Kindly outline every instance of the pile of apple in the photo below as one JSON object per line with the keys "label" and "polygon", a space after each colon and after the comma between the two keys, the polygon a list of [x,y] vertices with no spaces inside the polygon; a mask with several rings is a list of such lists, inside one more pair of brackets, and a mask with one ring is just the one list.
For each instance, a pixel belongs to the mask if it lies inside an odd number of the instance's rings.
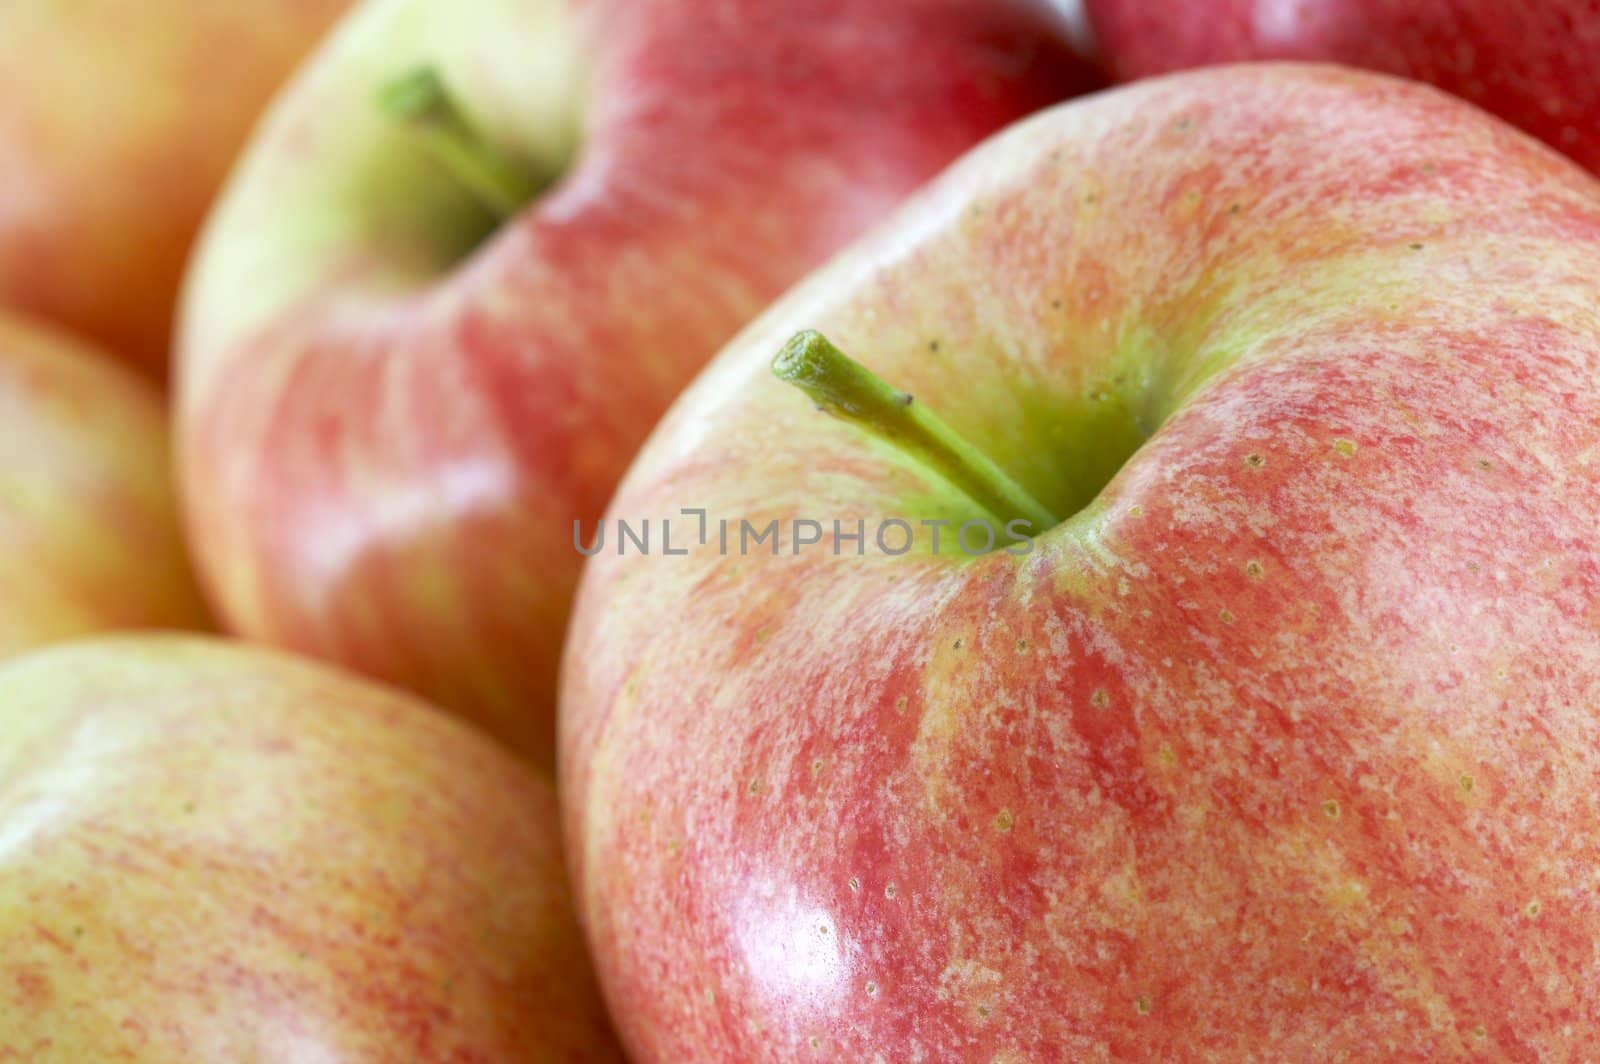
{"label": "pile of apple", "polygon": [[1600,1046],[1600,14],[1596,0],[670,0],[36,0],[0,8],[0,1062],[575,1062],[1582,1061]]}

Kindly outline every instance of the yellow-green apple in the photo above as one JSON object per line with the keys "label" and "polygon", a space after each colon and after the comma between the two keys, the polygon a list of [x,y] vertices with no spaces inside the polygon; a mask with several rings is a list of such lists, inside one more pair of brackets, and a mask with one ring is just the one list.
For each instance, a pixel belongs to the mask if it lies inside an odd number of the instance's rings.
{"label": "yellow-green apple", "polygon": [[559,645],[582,557],[573,547],[575,518],[593,525],[635,449],[680,386],[764,304],[983,135],[1083,84],[1052,15],[1028,5],[941,0],[704,0],[643,4],[611,0],[375,0],[355,12],[276,106],[209,226],[188,287],[181,345],[180,484],[203,579],[227,623],[242,635],[320,656],[415,690],[476,720],[537,761],[550,762]]}
{"label": "yellow-green apple", "polygon": [[1330,0],[1086,0],[1086,12],[1106,65],[1119,78],[1132,79],[1201,65],[1263,59],[1318,60],[1336,62],[1417,78],[1462,96],[1534,134],[1596,172],[1600,172],[1600,79],[1594,75],[1600,60],[1600,2],[1584,0]]}
{"label": "yellow-green apple", "polygon": [[102,354],[43,327],[0,313],[0,657],[77,635],[119,628],[194,628],[206,626],[206,613],[185,557],[171,478],[167,428],[162,401],[150,385]]}
{"label": "yellow-green apple", "polygon": [[345,0],[230,0],[226,3],[197,3],[192,0],[75,0],[0,4],[0,213],[0,303],[55,322],[160,375],[167,364],[170,330],[185,258],[202,218],[261,108],[294,64],[345,6]]}
{"label": "yellow-green apple", "polygon": [[565,886],[553,789],[488,740],[404,695],[287,656],[194,637],[107,638],[42,651],[0,667],[0,1060],[67,1061],[387,1060],[501,1062],[618,1060]]}
{"label": "yellow-green apple", "polygon": [[[566,653],[561,710],[562,799],[578,903],[624,1043],[643,1061],[840,1060],[946,1061],[1579,1059],[1600,1022],[1600,458],[1600,182],[1515,129],[1425,85],[1333,67],[1257,64],[1155,79],[1048,112],[973,152],[887,227],[798,288],[718,357],[665,418],[618,490],[611,518],[656,521],[653,550],[609,546],[586,569]],[[1032,513],[1031,536],[1002,537]]]}

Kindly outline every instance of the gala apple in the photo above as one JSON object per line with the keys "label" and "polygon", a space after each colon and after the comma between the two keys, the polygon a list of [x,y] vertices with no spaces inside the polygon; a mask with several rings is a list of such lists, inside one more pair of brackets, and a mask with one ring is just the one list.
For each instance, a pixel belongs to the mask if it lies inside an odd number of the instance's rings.
{"label": "gala apple", "polygon": [[684,382],[763,305],[984,135],[1086,83],[1049,9],[1010,0],[679,0],[667,4],[619,0],[371,0],[347,20],[274,108],[211,221],[189,281],[182,334],[179,433],[183,502],[203,581],[226,622],[238,634],[321,657],[420,692],[480,723],[538,762],[550,763],[559,646],[582,558],[573,548],[573,520],[595,521],[639,443]]}
{"label": "gala apple", "polygon": [[[682,535],[686,556],[607,549],[590,560],[571,627],[561,700],[562,799],[578,904],[623,1041],[640,1061],[1578,1060],[1593,1052],[1600,1010],[1600,183],[1568,160],[1469,105],[1417,83],[1336,68],[1258,63],[1152,80],[1046,113],[972,153],[879,233],[810,279],[728,347],[661,422],[610,506],[613,519],[671,519],[684,507],[781,533],[749,550]],[[949,544],[1032,512],[1061,520],[979,554]],[[893,520],[916,528],[915,550],[878,535]]]}
{"label": "gala apple", "polygon": [[172,318],[185,259],[201,220],[261,108],[293,66],[346,4],[342,0],[25,0],[0,4],[0,250],[0,303],[56,323],[159,376],[166,371]]}
{"label": "gala apple", "polygon": [[0,313],[0,657],[82,634],[120,628],[194,628],[207,626],[206,614],[184,555],[171,479],[167,428],[161,400],[150,385],[102,354],[44,328]]}
{"label": "gala apple", "polygon": [[565,887],[552,788],[487,740],[403,696],[284,656],[196,638],[145,637],[107,639],[46,650],[0,667],[0,1059],[84,1064],[106,1061],[453,1061],[498,1064],[620,1060],[595,989]]}

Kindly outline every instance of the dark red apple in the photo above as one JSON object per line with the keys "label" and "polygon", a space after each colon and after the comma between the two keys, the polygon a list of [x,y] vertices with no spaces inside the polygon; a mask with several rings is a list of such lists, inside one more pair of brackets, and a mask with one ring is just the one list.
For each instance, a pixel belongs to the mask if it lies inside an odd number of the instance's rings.
{"label": "dark red apple", "polygon": [[1337,62],[1410,77],[1436,85],[1497,114],[1600,173],[1600,0],[1086,0],[1087,12],[1107,65],[1118,79],[1133,79],[1200,65],[1267,59],[1299,59]]}

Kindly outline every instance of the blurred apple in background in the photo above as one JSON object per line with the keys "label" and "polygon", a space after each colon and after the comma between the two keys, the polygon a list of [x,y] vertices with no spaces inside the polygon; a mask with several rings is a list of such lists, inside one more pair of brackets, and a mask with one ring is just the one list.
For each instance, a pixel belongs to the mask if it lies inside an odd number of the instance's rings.
{"label": "blurred apple in background", "polygon": [[556,666],[571,593],[583,559],[574,548],[574,519],[593,524],[640,440],[691,373],[767,302],[982,136],[1088,83],[1048,7],[963,0],[682,0],[678,3],[374,0],[349,18],[273,109],[210,223],[188,285],[181,343],[180,448],[184,505],[204,582],[230,628],[243,635],[317,655],[422,692],[476,720],[539,762],[550,762]]}
{"label": "blurred apple in background", "polygon": [[107,357],[58,334],[0,313],[0,657],[79,634],[119,628],[193,628],[206,626],[206,613],[184,556],[172,483],[168,433],[161,402],[153,387]]}
{"label": "blurred apple in background", "polygon": [[342,0],[24,0],[0,4],[0,248],[0,303],[55,322],[158,375],[165,371],[178,288],[190,243],[219,185],[267,99],[345,5]]}
{"label": "blurred apple in background", "polygon": [[555,802],[550,786],[480,736],[396,693],[279,655],[198,639],[143,636],[48,649],[0,669],[0,1060],[97,1061],[361,1060],[583,1062],[619,1059],[589,969],[563,877]]}
{"label": "blurred apple in background", "polygon": [[[1049,112],[978,149],[876,236],[814,276],[730,346],[673,408],[618,490],[611,516],[662,518],[691,503],[718,520],[783,523],[780,547],[685,543],[689,557],[603,553],[589,561],[571,628],[561,708],[563,808],[580,909],[618,1025],[638,1061],[1580,1060],[1600,1029],[1600,604],[1600,184],[1568,161],[1477,109],[1416,83],[1337,68],[1259,63],[1152,80]],[[768,372],[774,352],[800,329],[819,329],[886,379],[885,410],[933,412],[1059,522],[1022,553],[957,549],[960,523],[1021,517],[932,474],[928,454],[824,414]],[[903,557],[874,545],[879,521],[950,520],[937,555],[927,528]],[[836,351],[813,336],[784,348],[783,368],[843,374]],[[796,518],[828,529],[797,554]]]}
{"label": "blurred apple in background", "polygon": [[1118,79],[1132,79],[1200,65],[1264,59],[1298,59],[1337,62],[1410,77],[1434,84],[1497,114],[1600,174],[1600,0],[1086,0],[1087,14],[1107,65]]}

